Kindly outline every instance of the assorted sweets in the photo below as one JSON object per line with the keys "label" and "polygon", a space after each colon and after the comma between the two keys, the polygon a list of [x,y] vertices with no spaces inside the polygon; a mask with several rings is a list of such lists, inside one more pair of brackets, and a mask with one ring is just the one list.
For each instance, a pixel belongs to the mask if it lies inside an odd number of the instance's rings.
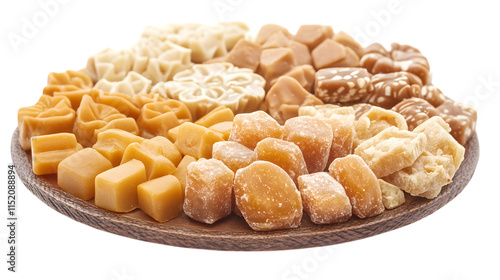
{"label": "assorted sweets", "polygon": [[265,24],[253,37],[246,23],[227,22],[216,24],[171,24],[159,27],[149,26],[131,48],[122,50],[106,49],[90,57],[82,70],[50,73],[42,95],[35,105],[18,109],[19,146],[31,153],[33,170],[36,175],[56,174],[59,188],[82,200],[94,200],[97,207],[122,214],[139,209],[161,224],[184,214],[192,220],[207,224],[216,223],[230,215],[238,215],[254,230],[261,231],[298,228],[305,214],[316,224],[342,223],[352,219],[367,219],[403,205],[410,195],[433,200],[450,183],[464,158],[466,143],[473,135],[477,118],[476,109],[450,99],[431,82],[430,63],[416,47],[394,43],[388,49],[378,43],[363,47],[346,33],[324,25],[302,25],[294,34],[277,24]]}

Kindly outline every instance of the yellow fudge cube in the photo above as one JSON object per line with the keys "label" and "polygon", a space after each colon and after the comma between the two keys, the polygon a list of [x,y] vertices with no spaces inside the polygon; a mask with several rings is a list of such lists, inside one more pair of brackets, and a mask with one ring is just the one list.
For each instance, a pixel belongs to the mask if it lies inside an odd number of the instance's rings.
{"label": "yellow fudge cube", "polygon": [[146,176],[148,180],[171,174],[175,171],[176,168],[174,164],[162,153],[161,148],[158,144],[150,140],[146,140],[141,143],[133,143],[128,146],[125,151],[122,160],[122,164],[126,163],[132,159],[136,159],[141,161],[145,166],[146,172]]}
{"label": "yellow fudge cube", "polygon": [[224,106],[219,106],[211,111],[201,118],[194,123],[208,128],[213,125],[223,122],[228,121],[232,121],[234,117],[234,114],[232,110]]}
{"label": "yellow fudge cube", "polygon": [[188,165],[192,162],[196,162],[196,160],[193,156],[185,155],[182,159],[180,163],[178,165],[174,173],[173,174],[179,181],[181,185],[183,198],[185,191],[186,183],[187,169]]}
{"label": "yellow fudge cube", "polygon": [[96,176],[95,181],[95,203],[98,207],[106,209],[111,211],[124,213],[129,212],[137,208],[138,206],[137,186],[146,181],[146,172],[144,164],[141,161],[133,159],[121,165],[108,170]]}
{"label": "yellow fudge cube", "polygon": [[224,141],[221,134],[199,125],[193,123],[187,122],[180,125],[177,137],[175,144],[181,153],[185,155],[190,155],[197,159],[204,158],[208,159],[211,158],[212,152],[212,147],[215,142]]}
{"label": "yellow fudge cube", "polygon": [[145,139],[141,137],[120,129],[109,129],[98,134],[97,138],[97,142],[91,147],[104,156],[111,162],[113,166],[118,166],[121,162],[124,152],[128,145],[132,143],[142,143]]}
{"label": "yellow fudge cube", "polygon": [[110,161],[94,149],[90,148],[86,148],[81,150],[62,160],[58,166],[57,178],[57,182],[60,187],[67,192],[75,196],[84,200],[88,200],[93,198],[95,194],[95,177],[99,174],[113,167]]}
{"label": "yellow fudge cube", "polygon": [[81,145],[77,143],[75,135],[71,133],[58,133],[32,137],[31,140],[32,166],[34,174],[39,175],[52,174],[57,172],[57,167],[62,160],[82,149]]}
{"label": "yellow fudge cube", "polygon": [[137,188],[139,207],[148,215],[159,222],[165,222],[178,216],[181,214],[183,201],[182,189],[179,181],[174,175],[167,175],[139,184]]}

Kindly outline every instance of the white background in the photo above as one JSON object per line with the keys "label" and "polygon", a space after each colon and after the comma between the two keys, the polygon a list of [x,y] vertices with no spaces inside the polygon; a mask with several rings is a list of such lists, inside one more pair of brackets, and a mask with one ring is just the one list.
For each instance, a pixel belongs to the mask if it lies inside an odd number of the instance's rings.
{"label": "white background", "polygon": [[[434,84],[454,99],[476,105],[479,112],[478,133],[480,141],[481,156],[473,179],[459,196],[437,212],[415,223],[397,230],[362,240],[329,247],[272,252],[227,252],[178,248],[139,241],[107,233],[77,222],[53,210],[40,201],[19,182],[18,189],[17,273],[7,273],[7,213],[6,182],[0,192],[0,279],[101,279],[105,280],[164,279],[437,279],[447,280],[478,279],[499,279],[500,224],[498,202],[500,198],[498,136],[498,121],[500,85],[498,28],[500,23],[494,1],[310,1],[292,2],[236,0],[174,1],[86,1],[66,0],[48,13],[39,5],[50,0],[2,1],[0,5],[1,86],[2,128],[0,165],[2,180],[6,181],[7,166],[10,162],[10,137],[16,126],[16,114],[19,107],[33,105],[41,95],[48,73],[83,68],[89,56],[107,47],[126,48],[136,41],[145,25],[193,22],[209,23],[238,20],[246,22],[255,34],[264,23],[279,23],[294,33],[301,24],[329,24],[337,31],[343,30],[359,39],[363,45],[377,41],[388,47],[394,41],[416,46],[429,58]],[[9,40],[14,34],[20,36],[27,20],[38,25],[18,46]]]}

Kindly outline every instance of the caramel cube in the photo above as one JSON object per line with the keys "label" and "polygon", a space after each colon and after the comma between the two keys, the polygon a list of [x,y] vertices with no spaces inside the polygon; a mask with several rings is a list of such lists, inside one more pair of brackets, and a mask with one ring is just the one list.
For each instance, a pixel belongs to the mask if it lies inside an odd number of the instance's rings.
{"label": "caramel cube", "polygon": [[309,50],[307,46],[307,45],[304,44],[294,40],[290,40],[287,46],[291,49],[294,55],[295,60],[297,64],[297,65],[301,65],[303,66],[308,65],[312,67],[312,58]]}
{"label": "caramel cube", "polygon": [[178,134],[175,143],[175,145],[178,149],[183,155],[188,155],[192,156],[197,159],[204,158],[210,158],[212,154],[212,148],[213,144],[220,141],[224,141],[222,135],[203,126],[188,122],[186,122],[179,126]]}
{"label": "caramel cube", "polygon": [[300,116],[298,117],[289,119],[285,122],[284,129],[284,135],[283,139],[295,143],[300,148],[304,157],[307,167],[308,172],[311,173],[319,172],[324,170],[327,164],[333,139],[333,134],[331,126],[322,120],[313,117],[305,116]]}
{"label": "caramel cube", "polygon": [[86,200],[92,199],[95,194],[95,177],[99,174],[113,167],[110,161],[94,149],[90,148],[86,148],[77,152],[62,160],[58,166],[57,177],[57,185],[67,192],[81,199]]}
{"label": "caramel cube", "polygon": [[298,146],[291,142],[273,138],[267,138],[260,141],[255,148],[254,153],[255,160],[260,160],[272,162],[280,167],[291,177],[295,184],[297,184],[297,178],[300,176],[308,173],[307,167],[302,152]]}
{"label": "caramel cube", "polygon": [[260,63],[258,73],[265,78],[268,84],[274,79],[278,77],[291,70],[296,63],[292,50],[288,48],[274,48],[263,50],[261,54]]}
{"label": "caramel cube", "polygon": [[323,102],[310,93],[305,90],[296,79],[286,76],[281,76],[271,88],[266,95],[265,101],[270,115],[281,124],[284,124],[286,120],[298,116],[298,111],[301,106],[314,105],[318,105],[323,104]]}
{"label": "caramel cube", "polygon": [[266,113],[262,111],[255,111],[257,112],[243,114],[239,114],[234,117],[231,133],[228,140],[237,142],[253,150],[259,141],[268,137],[281,139],[283,135],[283,127],[274,119]]}
{"label": "caramel cube", "polygon": [[400,130],[396,127],[389,127],[378,134],[362,143],[355,149],[354,153],[363,159],[378,178],[381,178],[411,165],[421,155],[425,148],[427,141],[427,137],[421,133],[416,133],[405,130]]}
{"label": "caramel cube", "polygon": [[188,165],[187,172],[187,177],[185,193],[185,198],[183,208],[185,213],[191,218],[204,223],[211,224],[231,214],[232,209],[231,196],[233,185],[234,173],[220,161],[215,159],[201,159]]}
{"label": "caramel cube", "polygon": [[125,163],[103,172],[96,176],[95,181],[95,202],[96,206],[112,211],[122,213],[129,212],[137,208],[138,206],[137,186],[146,181],[146,172],[144,164],[141,161],[133,159]]}
{"label": "caramel cube", "polygon": [[308,46],[309,50],[311,51],[317,47],[321,43],[325,40],[333,37],[334,33],[331,26],[319,25],[301,25],[297,31],[295,37],[294,35],[294,40],[302,43]]}
{"label": "caramel cube", "polygon": [[351,202],[353,214],[360,218],[368,218],[379,214],[383,212],[385,208],[383,203],[381,191],[377,178],[362,158],[356,155],[349,155],[345,157],[335,159],[331,164],[329,168],[330,175],[340,183],[344,188]]}
{"label": "caramel cube", "polygon": [[276,33],[281,32],[288,38],[292,38],[294,36],[284,27],[279,25],[273,24],[266,24],[261,27],[255,39],[256,43],[261,45],[265,43],[272,35]]}
{"label": "caramel cube", "polygon": [[[161,145],[162,140],[155,138],[149,140],[145,140],[140,143],[132,143],[126,148],[122,158],[121,165],[133,159],[140,160],[144,164],[146,172],[146,178],[149,180],[171,174],[175,171],[176,167],[168,157],[168,153],[163,150],[164,146]],[[169,142],[169,140],[161,136],[157,136]],[[155,142],[153,139],[160,140]],[[178,154],[179,158],[180,154]]]}
{"label": "caramel cube", "polygon": [[237,171],[234,180],[234,191],[236,204],[242,215],[251,228],[258,231],[265,231],[281,229],[294,228],[299,227],[303,212],[302,201],[300,194],[293,181],[283,169],[272,163],[264,161],[256,161],[248,166]]}
{"label": "caramel cube", "polygon": [[225,121],[223,122],[217,123],[209,127],[209,129],[218,133],[222,134],[222,137],[226,142],[229,138],[233,123],[232,121]]}
{"label": "caramel cube", "polygon": [[243,145],[239,143],[231,141],[223,141],[214,143],[212,153],[212,158],[217,159],[221,161],[234,172],[235,172],[239,169],[247,166],[254,161],[254,152],[250,149]]}
{"label": "caramel cube", "polygon": [[77,143],[75,135],[70,133],[58,133],[54,134],[31,137],[32,166],[34,174],[39,175],[51,174],[57,172],[57,168],[60,162],[67,157],[77,152],[82,149],[81,144]]}
{"label": "caramel cube", "polygon": [[126,131],[119,129],[109,129],[98,134],[96,143],[91,147],[104,156],[111,162],[113,166],[118,166],[121,162],[124,152],[128,145],[132,143],[142,143],[145,139],[141,137]]}
{"label": "caramel cube", "polygon": [[320,44],[312,50],[311,54],[314,66],[317,70],[336,66],[336,64],[346,58],[346,48],[342,44],[338,43],[332,39],[326,39]]}
{"label": "caramel cube", "polygon": [[225,61],[229,62],[238,67],[243,68],[248,68],[255,72],[259,65],[261,53],[261,47],[257,44],[254,43],[247,40],[241,39],[236,44],[233,49],[229,52],[225,59]]}
{"label": "caramel cube", "polygon": [[188,165],[193,162],[196,162],[196,160],[193,156],[185,155],[180,162],[177,167],[173,174],[179,181],[181,185],[182,192],[182,196],[184,197],[185,191],[186,182],[187,170]]}
{"label": "caramel cube", "polygon": [[141,210],[154,219],[159,222],[165,222],[174,218],[180,215],[182,211],[183,198],[182,189],[179,181],[174,175],[167,175],[139,184],[137,188],[138,204]]}
{"label": "caramel cube", "polygon": [[302,198],[304,210],[310,217],[312,222],[316,224],[325,224],[343,222],[348,220],[352,215],[352,208],[350,202],[342,185],[325,172],[319,172],[317,173],[303,175],[298,177],[298,187]]}

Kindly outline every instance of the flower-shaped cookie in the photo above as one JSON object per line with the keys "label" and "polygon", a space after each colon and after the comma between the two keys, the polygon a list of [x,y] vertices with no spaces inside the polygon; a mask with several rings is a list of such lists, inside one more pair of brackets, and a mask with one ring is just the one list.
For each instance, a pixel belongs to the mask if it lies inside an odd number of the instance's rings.
{"label": "flower-shaped cookie", "polygon": [[251,112],[258,109],[265,96],[264,86],[266,81],[260,76],[254,73],[249,69],[236,67],[229,63],[196,64],[192,69],[186,70],[175,75],[173,80],[165,83],[159,83],[150,91],[153,93],[158,93],[164,97],[178,100],[186,104],[189,109],[194,120],[198,119],[217,107],[223,105],[229,108],[235,113]]}

